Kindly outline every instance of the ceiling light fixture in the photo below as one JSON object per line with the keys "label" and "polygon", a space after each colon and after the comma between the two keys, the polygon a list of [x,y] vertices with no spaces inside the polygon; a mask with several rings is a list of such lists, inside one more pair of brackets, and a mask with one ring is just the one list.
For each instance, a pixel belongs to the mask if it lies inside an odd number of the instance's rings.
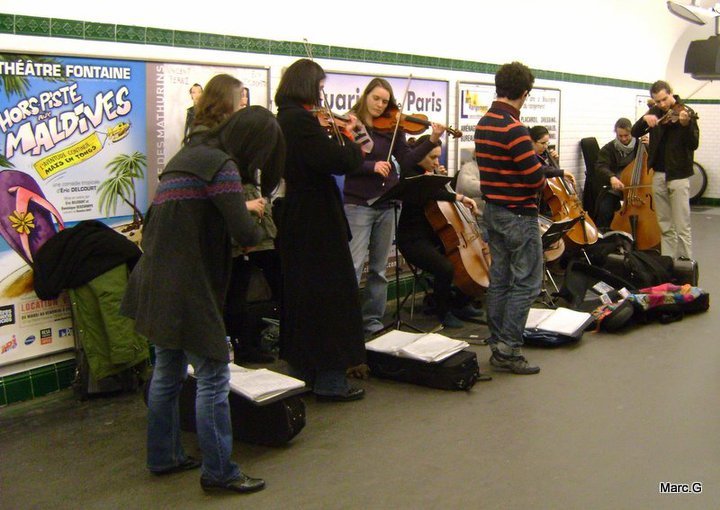
{"label": "ceiling light fixture", "polygon": [[668,10],[673,14],[685,20],[698,25],[705,25],[706,21],[702,18],[714,18],[720,16],[720,3],[715,4],[714,8],[705,8],[696,6],[696,0],[692,0],[690,5],[683,4],[673,1],[667,1]]}

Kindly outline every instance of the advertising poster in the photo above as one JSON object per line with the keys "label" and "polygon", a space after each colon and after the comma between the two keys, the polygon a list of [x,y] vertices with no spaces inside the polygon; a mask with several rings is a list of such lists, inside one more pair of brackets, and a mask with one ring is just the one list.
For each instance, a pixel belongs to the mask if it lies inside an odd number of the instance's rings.
{"label": "advertising poster", "polygon": [[39,247],[60,229],[70,227],[82,220],[101,218],[131,236],[140,226],[140,211],[147,210],[145,106],[145,63],[98,59],[0,54],[0,249],[0,366],[13,362],[71,348],[73,343],[69,303],[66,295],[52,301],[40,301],[33,291],[31,263]]}
{"label": "advertising poster", "polygon": [[[385,78],[389,82],[398,103],[402,103],[407,88],[407,98],[402,109],[403,113],[409,115],[419,114],[427,116],[428,121],[447,125],[449,112],[448,107],[448,81],[412,78],[408,89],[408,77],[396,77],[380,75],[366,75],[331,72],[327,72],[324,89],[329,108],[334,112],[344,114],[356,103],[371,80],[378,76]],[[396,265],[395,254],[392,250],[388,263],[387,277],[393,277]],[[443,135],[443,150],[441,161],[443,165],[447,165],[447,135]],[[426,131],[418,134],[406,135],[407,138],[418,137],[431,132],[429,126]],[[344,181],[342,176],[336,178],[341,189]],[[363,280],[367,272],[367,263],[363,271]],[[401,267],[401,273],[407,269]]]}
{"label": "advertising poster", "polygon": [[[458,129],[463,133],[458,145],[458,159],[461,164],[474,158],[474,133],[477,122],[489,109],[495,97],[495,85],[487,83],[470,83],[458,82]],[[550,133],[550,145],[559,147],[560,117],[560,89],[534,87],[520,112],[521,114],[520,120],[529,128],[536,125],[544,125]]]}
{"label": "advertising poster", "polygon": [[[449,86],[448,81],[413,78],[408,89],[408,76],[402,77],[380,76],[388,81],[392,87],[397,102],[402,103],[407,88],[407,98],[402,108],[403,114],[415,116],[426,116],[428,121],[447,125],[449,116],[448,103],[448,90]],[[328,103],[328,107],[334,112],[344,114],[353,106],[362,94],[368,83],[378,75],[365,75],[328,72],[324,88]],[[443,165],[447,160],[447,135],[443,135]],[[408,137],[418,137],[431,132],[429,127],[422,133],[405,135]]]}
{"label": "advertising poster", "polygon": [[[147,80],[147,106],[148,145],[151,149],[148,163],[149,175],[156,176],[161,173],[165,165],[181,148],[189,108],[194,107],[190,89],[199,83],[203,88],[214,75],[225,73],[239,79],[248,90],[248,104],[269,107],[269,70],[260,68],[217,66],[175,63],[148,63]],[[151,190],[151,194],[154,190],[155,179],[151,179]]]}

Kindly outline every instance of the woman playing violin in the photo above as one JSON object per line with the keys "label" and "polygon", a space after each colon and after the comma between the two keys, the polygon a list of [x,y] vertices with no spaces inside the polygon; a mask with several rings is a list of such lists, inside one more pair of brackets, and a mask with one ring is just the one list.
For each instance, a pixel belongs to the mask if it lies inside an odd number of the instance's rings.
{"label": "woman playing violin", "polygon": [[346,174],[358,170],[362,161],[361,148],[350,139],[345,139],[342,144],[328,135],[311,111],[319,105],[326,74],[319,65],[309,59],[300,59],[286,69],[274,97],[278,108],[278,121],[286,138],[287,152],[285,171],[286,193],[278,219],[278,242],[283,273],[281,320],[280,356],[288,362],[293,373],[303,378],[320,400],[348,401],[363,398],[364,390],[349,385],[345,370],[365,363],[365,350],[358,288],[348,244],[349,232],[338,187],[333,176]]}
{"label": "woman playing violin", "polygon": [[389,111],[397,111],[398,107],[390,82],[382,78],[374,78],[369,83],[351,111],[366,128],[373,143],[372,149],[366,156],[358,172],[346,176],[344,184],[344,198],[345,210],[352,234],[350,245],[357,281],[361,278],[364,262],[368,259],[368,270],[362,302],[364,330],[367,337],[383,328],[382,319],[384,315],[387,298],[387,287],[386,268],[394,234],[394,215],[391,204],[377,208],[370,208],[368,200],[377,198],[397,183],[399,178],[398,163],[409,154],[420,154],[418,147],[408,148],[404,131],[400,128],[393,143],[393,132],[377,129],[373,126],[376,120],[391,115]]}
{"label": "woman playing violin", "polygon": [[632,126],[631,134],[637,138],[649,132],[648,166],[654,168],[653,183],[655,211],[662,235],[661,242],[661,250],[663,254],[677,258],[692,258],[692,245],[690,221],[689,192],[689,178],[693,173],[693,155],[699,144],[699,131],[696,114],[688,107],[680,102],[679,96],[672,94],[672,87],[666,82],[661,80],[655,82],[649,90],[655,105]]}
{"label": "woman playing violin", "polygon": [[[397,241],[399,249],[410,264],[430,273],[434,276],[435,313],[445,328],[458,328],[463,326],[461,319],[478,317],[482,312],[471,305],[469,299],[458,291],[456,300],[451,304],[451,290],[455,270],[453,264],[445,255],[443,244],[426,217],[424,210],[425,203],[405,200],[399,221]],[[403,161],[402,178],[436,172],[440,165],[441,145],[440,138],[444,128],[437,124],[432,124],[432,134],[420,137],[416,143],[417,151]],[[453,193],[443,188],[430,199],[435,200],[461,203],[475,213],[478,207],[472,198],[457,193]]]}

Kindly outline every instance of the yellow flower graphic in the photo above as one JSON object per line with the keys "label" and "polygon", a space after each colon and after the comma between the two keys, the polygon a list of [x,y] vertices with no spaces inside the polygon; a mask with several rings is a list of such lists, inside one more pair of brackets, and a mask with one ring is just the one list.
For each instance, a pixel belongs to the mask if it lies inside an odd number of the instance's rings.
{"label": "yellow flower graphic", "polygon": [[30,212],[20,212],[16,210],[8,217],[10,221],[13,228],[19,233],[28,235],[35,226],[33,222],[34,220],[34,215]]}

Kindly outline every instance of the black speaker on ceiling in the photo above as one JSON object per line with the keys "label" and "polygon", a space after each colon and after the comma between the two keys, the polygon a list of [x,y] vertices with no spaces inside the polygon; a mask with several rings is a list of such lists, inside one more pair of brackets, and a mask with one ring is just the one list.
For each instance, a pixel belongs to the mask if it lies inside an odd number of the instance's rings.
{"label": "black speaker on ceiling", "polygon": [[700,40],[692,41],[689,46],[686,55],[684,67],[684,72],[699,80],[711,80],[720,79],[720,36],[716,35],[704,40]]}

